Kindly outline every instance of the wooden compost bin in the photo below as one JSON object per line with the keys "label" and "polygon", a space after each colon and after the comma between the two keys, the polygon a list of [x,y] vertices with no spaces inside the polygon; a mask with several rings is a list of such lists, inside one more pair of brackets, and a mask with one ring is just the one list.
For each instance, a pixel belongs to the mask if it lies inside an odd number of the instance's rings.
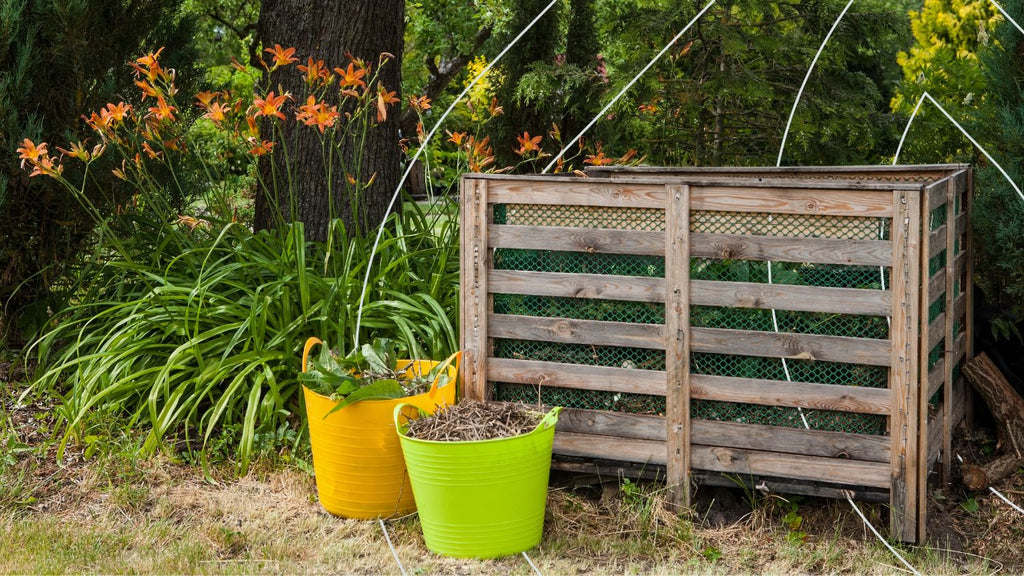
{"label": "wooden compost bin", "polygon": [[949,479],[952,428],[964,417],[966,389],[958,368],[971,353],[970,245],[967,233],[972,178],[968,165],[893,167],[591,170],[590,177],[466,175],[461,182],[462,224],[461,344],[464,351],[463,397],[565,405],[555,440],[556,466],[585,471],[616,463],[635,469],[664,468],[674,502],[689,504],[691,484],[741,480],[768,490],[889,501],[892,535],[910,543],[924,538],[928,472],[933,469]]}

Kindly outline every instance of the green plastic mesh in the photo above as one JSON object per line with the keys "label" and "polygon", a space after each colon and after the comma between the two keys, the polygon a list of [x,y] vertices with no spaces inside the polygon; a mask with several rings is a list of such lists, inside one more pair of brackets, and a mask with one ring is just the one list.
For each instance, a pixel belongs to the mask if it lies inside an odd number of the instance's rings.
{"label": "green plastic mesh", "polygon": [[[770,264],[772,284],[868,289],[879,289],[890,286],[890,268],[762,261],[694,259],[689,266],[692,280],[768,283]],[[691,217],[691,233],[889,240],[888,220],[877,218],[693,211]],[[883,367],[805,360],[791,360],[733,355],[692,353],[691,370],[696,374],[879,388],[888,386],[888,370]],[[494,223],[515,226],[553,226],[645,231],[665,231],[664,210],[651,209],[509,204],[494,206]],[[664,257],[541,250],[497,249],[493,256],[494,269],[665,278]],[[880,435],[886,434],[886,416],[815,410],[798,411],[794,408],[710,401],[693,401],[692,418],[804,428],[803,417],[813,429]],[[595,299],[493,294],[494,313],[505,314],[662,325],[665,321],[665,304]],[[515,339],[494,339],[494,357],[662,371],[666,369],[664,350],[571,344]],[[537,402],[575,408],[646,414],[665,414],[665,398],[660,396],[493,382],[495,400]],[[780,332],[888,339],[889,325],[885,317],[777,310],[775,321]],[[690,316],[691,326],[775,332],[771,310],[692,306]]]}

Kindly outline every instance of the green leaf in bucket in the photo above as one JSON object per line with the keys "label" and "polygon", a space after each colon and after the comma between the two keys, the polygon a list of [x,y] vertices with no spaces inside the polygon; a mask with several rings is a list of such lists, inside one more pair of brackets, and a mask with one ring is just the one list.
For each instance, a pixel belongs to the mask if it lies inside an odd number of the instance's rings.
{"label": "green leaf in bucket", "polygon": [[358,401],[376,399],[392,399],[404,397],[406,395],[405,391],[399,382],[394,379],[384,379],[375,381],[356,390],[338,402],[338,403],[327,415]]}

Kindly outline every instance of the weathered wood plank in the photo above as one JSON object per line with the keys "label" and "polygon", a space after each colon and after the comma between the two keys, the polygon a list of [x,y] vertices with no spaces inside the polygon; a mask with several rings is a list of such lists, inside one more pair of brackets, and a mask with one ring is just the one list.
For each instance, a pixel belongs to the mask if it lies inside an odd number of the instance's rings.
{"label": "weathered wood plank", "polygon": [[607,206],[625,208],[665,208],[667,200],[664,184],[629,183],[573,178],[560,178],[553,181],[550,177],[540,180],[523,177],[511,179],[490,179],[490,201],[499,204],[509,203],[522,204],[587,206]]}
{"label": "weathered wood plank", "polygon": [[928,469],[938,463],[940,453],[944,455],[944,446],[945,413],[945,406],[951,403],[943,401],[936,407],[934,419],[927,424],[928,438],[927,446],[928,444],[927,464],[924,468]]}
{"label": "weathered wood plank", "polygon": [[[890,364],[890,341],[847,337],[749,331],[696,327],[691,329],[691,352],[700,352],[826,361],[885,366]],[[493,314],[487,320],[489,337],[609,346],[632,347],[664,350],[664,327],[660,325]]]}
{"label": "weathered wood plank", "polygon": [[917,384],[919,356],[916,351],[919,333],[921,299],[916,294],[920,276],[921,208],[921,196],[894,190],[892,203],[899,209],[894,217],[892,234],[894,250],[891,277],[893,296],[890,333],[892,338],[889,382],[894,400],[890,423],[892,450],[890,478],[890,525],[893,537],[906,541],[915,541],[917,536],[917,477],[915,473],[918,453],[917,448],[918,405]]}
{"label": "weathered wood plank", "polygon": [[936,316],[927,327],[927,335],[926,346],[924,346],[923,354],[925,354],[925,360],[927,360],[927,355],[944,337],[947,314],[943,312]]}
{"label": "weathered wood plank", "polygon": [[[955,323],[963,316],[965,310],[958,310],[955,288],[956,272],[953,262],[956,252],[956,241],[967,230],[967,214],[957,215],[956,202],[958,195],[959,178],[955,177],[950,179],[946,188],[947,206],[947,222],[951,223],[943,243],[946,250],[944,268],[946,275],[945,287],[946,311],[944,321],[944,337],[946,343],[954,343],[956,336],[954,332]],[[956,362],[953,346],[946,346],[943,376],[943,392],[942,413],[939,418],[941,435],[937,443],[941,441],[942,453],[941,473],[943,481],[948,484],[952,482],[952,428],[947,424],[952,421],[953,395],[953,372]],[[922,527],[920,537],[924,538],[924,531]],[[962,299],[965,307],[967,299]],[[922,494],[922,502],[927,501]],[[928,441],[932,441],[930,434]]]}
{"label": "weathered wood plank", "polygon": [[536,317],[494,314],[488,318],[489,334],[492,338],[507,338],[605,346],[635,347],[640,348],[663,350],[665,346],[663,326],[659,325]]}
{"label": "weathered wood plank", "polygon": [[[961,279],[961,284],[966,299],[965,350],[968,359],[975,357],[974,340],[974,290],[973,286],[974,268],[973,260],[974,248],[973,234],[966,234],[965,243],[961,248],[961,253],[957,257],[958,261],[962,259],[965,263],[964,269],[956,268],[956,276]],[[973,213],[973,168],[968,166],[964,184],[958,183],[958,187],[963,195],[962,208],[966,218],[969,222]],[[973,426],[973,403],[971,399],[973,391],[966,387],[965,380],[961,378],[963,389],[962,395],[964,402],[955,408],[963,407],[964,413],[964,418],[969,429]],[[959,419],[955,418],[948,424],[952,427],[959,424]]]}
{"label": "weathered wood plank", "polygon": [[632,414],[598,410],[563,409],[559,417],[556,430],[560,433],[571,433],[641,439],[665,442],[666,436],[666,418],[662,416]]}
{"label": "weathered wood plank", "polygon": [[[955,173],[945,175],[943,178],[928,183],[924,190],[924,196],[926,204],[925,211],[923,214],[926,218],[929,213],[937,208],[946,204],[947,200],[947,196],[946,192],[949,184],[954,181]],[[927,229],[927,224],[924,228]]]}
{"label": "weathered wood plank", "polygon": [[891,243],[887,241],[822,238],[796,238],[780,236],[766,236],[730,234],[694,233],[692,237],[692,257],[738,260],[762,260],[868,266],[885,266],[891,263]]}
{"label": "weathered wood plank", "polygon": [[666,310],[665,341],[667,377],[666,410],[667,458],[667,484],[670,488],[669,499],[673,505],[690,507],[690,456],[691,444],[690,411],[691,396],[690,381],[690,265],[692,249],[690,239],[689,186],[667,186],[668,204],[666,211]]}
{"label": "weathered wood plank", "polygon": [[460,211],[461,221],[461,251],[460,256],[462,273],[460,277],[461,306],[460,323],[460,345],[464,352],[460,369],[462,380],[461,397],[482,400],[489,398],[485,370],[486,357],[489,353],[486,323],[490,305],[487,292],[487,271],[490,253],[486,241],[486,233],[489,211],[487,200],[487,182],[463,178],[462,182]]}
{"label": "weathered wood plank", "polygon": [[783,427],[702,420],[694,419],[692,423],[692,438],[702,445],[789,454],[885,463],[889,462],[890,447],[888,437]]}
{"label": "weathered wood plank", "polygon": [[562,432],[557,432],[554,441],[553,452],[560,455],[587,458],[598,458],[604,460],[611,460],[659,465],[666,466],[667,446],[666,442],[641,439]]}
{"label": "weathered wood plank", "polygon": [[491,293],[499,294],[534,295],[538,296],[601,299],[625,301],[663,303],[665,299],[665,280],[661,278],[631,277],[610,275],[525,271],[491,270],[489,276]]}
{"label": "weathered wood plank", "polygon": [[785,454],[770,452],[744,450],[695,444],[692,449],[692,466],[696,469],[727,473],[777,476],[795,479],[879,487],[889,486],[889,464],[881,463]]}
{"label": "weathered wood plank", "polygon": [[588,175],[601,178],[649,177],[685,179],[706,178],[717,176],[737,178],[839,178],[844,180],[855,179],[878,182],[884,182],[891,186],[894,181],[909,179],[913,181],[934,181],[945,177],[951,173],[962,173],[967,167],[962,164],[935,164],[933,165],[876,165],[854,166],[792,166],[770,167],[676,167],[650,166],[589,166],[584,170]]}
{"label": "weathered wood plank", "polygon": [[830,312],[844,314],[887,316],[891,308],[891,290],[876,290],[751,283],[692,280],[691,285],[691,305],[788,310],[814,312]]}
{"label": "weathered wood plank", "polygon": [[663,256],[665,252],[664,232],[588,228],[494,225],[489,229],[488,240],[491,247],[500,248],[564,251],[609,254],[626,254],[652,256]]}
{"label": "weathered wood plank", "polygon": [[950,231],[954,233],[954,238],[961,236],[966,232],[967,224],[967,219],[965,214],[962,213],[957,217],[949,216],[956,224],[952,228],[945,224],[934,230],[929,235],[929,258],[933,258],[943,251],[948,249],[948,254],[955,254],[954,246],[947,245],[947,241]]}
{"label": "weathered wood plank", "polygon": [[666,388],[666,373],[661,371],[626,368],[565,364],[541,361],[497,358],[487,358],[487,378],[492,381],[578,389],[607,391],[665,396]]}
{"label": "weathered wood plank", "polygon": [[[929,306],[937,300],[945,294],[945,277],[946,275],[944,270],[940,270],[931,276],[928,282]],[[962,251],[954,258],[954,269],[957,277],[963,277],[970,260],[967,256],[968,252]],[[971,283],[967,283],[969,290]]]}
{"label": "weathered wood plank", "polygon": [[927,379],[928,388],[927,389],[927,396],[929,399],[933,397],[937,391],[941,388],[944,382],[944,376],[946,364],[945,357],[938,359],[934,365],[928,370]]}
{"label": "weathered wood plank", "polygon": [[880,366],[888,366],[893,361],[890,357],[890,341],[833,336],[747,331],[712,328],[696,328],[692,329],[691,351],[700,352],[839,362]]}
{"label": "weathered wood plank", "polygon": [[[691,305],[786,310],[881,316],[887,316],[891,307],[891,290],[876,290],[697,280],[691,280]],[[665,280],[661,278],[629,277],[610,275],[523,271],[493,270],[488,272],[491,293],[648,302],[665,302]]]}
{"label": "weathered wood plank", "polygon": [[781,187],[769,188],[726,184],[716,186],[712,183],[692,183],[691,210],[714,211],[766,212],[788,214],[812,214],[826,216],[886,217],[892,215],[891,193],[892,187],[887,190],[871,190],[875,186],[865,185],[862,189],[849,183],[836,187],[841,189],[830,189],[829,183],[815,182],[812,188]]}
{"label": "weathered wood plank", "polygon": [[[929,304],[930,296],[915,283],[908,286],[918,302],[919,315],[915,317],[920,339],[913,344],[918,353],[918,370],[910,380],[913,397],[908,401],[917,403],[908,419],[913,427],[916,442],[910,449],[914,450],[912,462],[919,463],[907,468],[908,486],[908,508],[906,513],[913,516],[914,541],[922,540],[925,528],[924,517],[926,512],[919,503],[926,503],[928,446],[927,421],[929,397],[922,393],[927,387],[927,370],[931,346],[927,345],[931,334],[929,322]],[[930,230],[931,209],[923,208],[921,214],[920,262],[914,268],[918,269],[920,278],[928,278],[932,250]],[[940,206],[946,202],[946,182],[951,181],[947,176],[940,185],[933,184],[926,188],[921,203],[929,207],[935,197],[941,198]],[[911,527],[908,521],[902,530],[907,531]],[[945,247],[945,236],[941,236],[941,245]],[[944,319],[939,329],[939,339],[944,325]]]}
{"label": "weathered wood plank", "polygon": [[818,410],[829,410],[858,413],[888,415],[892,409],[891,392],[887,389],[881,389],[813,383],[800,383],[694,374],[691,378],[691,392],[694,399],[776,406],[797,407]]}
{"label": "weathered wood plank", "polygon": [[[888,463],[890,445],[887,437],[728,422],[691,420],[691,437],[703,445],[800,455],[884,463]],[[560,433],[568,433],[630,438],[664,442],[666,437],[666,418],[661,416],[630,414],[593,410],[565,409],[560,416],[557,429]],[[598,453],[597,458],[608,458]]]}

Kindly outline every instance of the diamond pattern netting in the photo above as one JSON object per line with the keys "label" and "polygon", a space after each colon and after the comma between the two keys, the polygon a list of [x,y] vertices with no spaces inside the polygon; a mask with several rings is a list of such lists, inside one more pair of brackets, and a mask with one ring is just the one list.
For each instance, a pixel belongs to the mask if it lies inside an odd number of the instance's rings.
{"label": "diamond pattern netting", "polygon": [[[890,269],[878,267],[692,258],[689,272],[694,280],[768,283],[770,266],[773,284],[870,289],[890,286]],[[691,213],[691,232],[696,233],[879,240],[889,240],[888,219],[697,211]],[[664,210],[655,209],[510,204],[494,206],[494,223],[517,226],[550,226],[663,232],[665,228]],[[497,249],[493,256],[494,269],[665,278],[665,259],[661,256],[606,254],[544,250]],[[661,325],[665,323],[665,305],[661,303],[506,294],[493,294],[494,313],[505,314]],[[656,350],[507,339],[493,341],[495,357],[665,371],[665,351]],[[495,399],[534,402],[577,408],[648,414],[665,414],[664,396],[621,393],[495,382]],[[886,339],[890,327],[884,317],[777,310],[776,318],[780,332]],[[787,364],[791,381],[885,388],[888,382],[888,369],[871,366],[791,359]],[[803,422],[796,408],[709,401],[693,401],[692,417],[803,428]],[[780,359],[721,354],[691,354],[692,373],[783,381],[788,378]],[[775,332],[771,310],[692,306],[691,326]],[[867,434],[886,434],[886,417],[806,409],[803,414],[812,428]]]}

